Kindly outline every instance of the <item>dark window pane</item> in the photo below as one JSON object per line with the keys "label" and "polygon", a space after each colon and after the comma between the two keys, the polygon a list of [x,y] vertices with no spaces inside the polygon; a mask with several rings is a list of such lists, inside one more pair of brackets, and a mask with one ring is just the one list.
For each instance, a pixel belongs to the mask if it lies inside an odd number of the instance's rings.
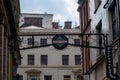
{"label": "dark window pane", "polygon": [[40,44],[42,45],[46,45],[47,43],[47,39],[40,39]]}
{"label": "dark window pane", "polygon": [[69,75],[64,75],[64,80],[71,80],[71,76]]}
{"label": "dark window pane", "polygon": [[74,39],[74,44],[79,45],[80,45],[80,39]]}
{"label": "dark window pane", "polygon": [[47,55],[41,55],[41,65],[47,65]]}
{"label": "dark window pane", "polygon": [[[102,32],[102,20],[100,20],[96,27],[96,33],[101,34]],[[99,35],[96,37],[97,41],[97,46],[102,47],[102,39],[101,35]],[[98,52],[98,56],[101,55],[102,51],[102,49],[99,49]]]}
{"label": "dark window pane", "polygon": [[64,78],[70,78],[70,75],[64,75]]}
{"label": "dark window pane", "polygon": [[34,65],[34,55],[28,55],[28,65]]}
{"label": "dark window pane", "polygon": [[44,80],[52,80],[52,76],[48,75],[46,76],[44,76]]}
{"label": "dark window pane", "polygon": [[81,64],[80,55],[75,55],[75,65],[80,65]]}
{"label": "dark window pane", "polygon": [[23,75],[19,75],[19,80],[23,80]]}
{"label": "dark window pane", "polygon": [[21,58],[18,62],[18,65],[21,65]]}
{"label": "dark window pane", "polygon": [[69,63],[69,55],[62,55],[62,64],[64,65],[68,65]]}
{"label": "dark window pane", "polygon": [[120,6],[116,6],[120,3],[116,2],[120,0],[115,0],[115,1],[111,7],[110,9],[111,15],[112,21],[111,19],[112,23],[112,28],[113,40],[117,39],[120,33],[120,29],[119,18],[118,18],[120,15],[118,10],[119,8],[118,7]]}
{"label": "dark window pane", "polygon": [[28,38],[28,45],[33,45],[34,41],[34,39],[32,38]]}

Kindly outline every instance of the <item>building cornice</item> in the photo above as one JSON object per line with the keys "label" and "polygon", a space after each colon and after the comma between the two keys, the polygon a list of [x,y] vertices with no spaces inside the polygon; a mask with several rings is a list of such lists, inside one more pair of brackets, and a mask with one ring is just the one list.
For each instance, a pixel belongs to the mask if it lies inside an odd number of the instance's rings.
{"label": "building cornice", "polygon": [[43,13],[44,14],[34,13],[21,13],[21,15],[36,15],[34,16],[39,15],[48,15],[53,16],[53,14]]}
{"label": "building cornice", "polygon": [[48,66],[44,65],[40,66],[32,65],[19,65],[18,68],[81,68],[81,65],[73,66],[68,65],[67,67],[67,65],[61,66]]}
{"label": "building cornice", "polygon": [[17,34],[22,36],[27,35],[37,35],[35,36],[40,35],[46,35],[49,34],[47,35],[60,34],[72,34],[70,35],[75,34],[80,34],[80,33],[79,29],[54,29],[56,30],[50,29],[22,29],[20,30],[22,31]]}

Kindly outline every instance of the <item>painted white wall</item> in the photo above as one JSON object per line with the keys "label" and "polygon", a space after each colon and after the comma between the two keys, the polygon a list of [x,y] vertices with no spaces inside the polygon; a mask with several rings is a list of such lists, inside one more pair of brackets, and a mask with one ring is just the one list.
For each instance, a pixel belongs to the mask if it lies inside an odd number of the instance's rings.
{"label": "painted white wall", "polygon": [[[101,0],[102,2],[98,9],[96,13],[94,15],[95,8],[94,1],[96,0],[90,0],[90,7],[89,5],[90,9],[90,17],[92,21],[91,22],[91,31],[92,33],[96,33],[96,27],[100,20],[102,20],[102,33],[104,33],[105,34],[110,32],[109,29],[110,25],[109,24],[109,17],[108,19],[109,15],[108,9],[104,9],[103,7],[105,4],[107,0]],[[106,65],[105,64],[107,63],[103,62],[100,66],[99,64],[99,68],[98,66],[95,71],[94,69],[90,74],[90,80],[101,80],[105,79],[106,75]],[[92,59],[92,64],[93,66],[96,62],[98,57],[97,56],[97,50],[96,49],[92,49],[91,55]],[[92,37],[91,44],[95,46],[98,45],[96,43],[97,39],[94,37]]]}
{"label": "painted white wall", "polygon": [[[90,9],[90,18],[92,19],[91,24],[91,31],[92,33],[96,33],[96,27],[100,20],[102,20],[102,33],[107,34],[105,33],[109,33],[109,20],[108,19],[109,15],[108,10],[103,8],[103,7],[105,4],[107,0],[101,0],[102,2],[98,9],[96,13],[94,14],[95,9],[94,0],[90,0],[90,7],[89,5]],[[97,54],[96,55],[97,51],[96,49],[92,49],[92,64],[94,64],[96,62]],[[96,42],[98,40],[94,37],[92,37],[91,44],[96,46]]]}
{"label": "painted white wall", "polygon": [[105,4],[107,0],[101,0],[102,2],[98,9],[96,13],[94,14],[95,9],[94,0],[90,0],[90,7],[89,5],[90,9],[90,17],[92,20],[91,25],[92,29],[90,29],[94,31],[99,21],[102,19],[102,30],[104,33],[108,33],[109,27],[109,23],[108,16],[109,12],[108,14],[108,9],[104,9],[103,7]]}
{"label": "painted white wall", "polygon": [[[65,69],[59,68],[35,68],[34,69],[42,71],[41,75],[40,73],[40,80],[44,80],[44,75],[52,75],[52,80],[63,80],[64,79],[64,75],[71,75],[71,80],[74,80],[74,74],[72,73],[72,69],[70,68],[63,68]],[[23,68],[21,69],[19,68],[18,70],[20,75],[23,75],[23,80],[27,80],[27,73],[26,75],[25,71],[33,69],[34,68]]]}
{"label": "painted white wall", "polygon": [[[21,50],[22,62],[23,63],[19,66],[18,71],[18,73],[23,75],[23,80],[26,80],[27,78],[27,73],[26,75],[25,71],[32,69],[40,70],[41,72],[40,76],[40,80],[44,80],[44,75],[52,75],[53,80],[63,80],[64,75],[71,75],[71,80],[74,80],[75,77],[73,73],[73,70],[78,69],[82,68],[81,67],[81,65],[75,65],[75,55],[81,55],[81,52],[79,47],[69,46],[68,44],[67,48],[66,48],[62,50],[58,50],[53,47],[53,46],[37,48],[24,50]],[[50,33],[79,33],[79,30],[73,29],[60,29],[56,30],[48,29],[22,29],[19,31],[26,33],[37,33],[41,34],[45,33],[45,32],[49,34]],[[35,65],[29,66],[31,65],[27,65],[27,59],[28,61],[27,56],[29,54],[34,54],[35,58]],[[41,62],[40,59],[40,55],[43,55],[44,54],[48,55],[48,63],[47,67],[46,65],[41,65],[40,62]],[[63,54],[67,55],[66,54],[69,55],[69,65],[62,65],[62,55],[65,55]],[[40,37],[35,37],[35,41],[40,42],[40,38],[48,38],[48,43],[52,43],[52,40],[53,36],[49,37],[50,36],[38,36]],[[67,36],[67,39],[68,37],[70,43],[74,43],[74,39],[79,39],[79,37],[77,36]],[[25,47],[29,46],[27,44],[27,38],[29,37],[25,36],[23,39],[23,42],[21,46]]]}
{"label": "painted white wall", "polygon": [[30,54],[34,54],[35,56],[35,64],[36,66],[40,66],[41,65],[40,62],[41,62],[40,59],[40,55],[44,55],[44,54],[48,55],[48,66],[54,66],[52,65],[57,66],[62,66],[62,55],[69,55],[69,60],[70,58],[69,62],[70,64],[68,65],[73,66],[75,65],[74,59],[74,55],[79,55],[80,54],[80,50],[79,47],[74,47],[68,46],[66,49],[62,50],[58,50],[56,49],[52,46],[48,47],[40,48],[29,49],[27,50],[23,50],[21,51],[22,61],[22,65],[27,65],[27,55]]}

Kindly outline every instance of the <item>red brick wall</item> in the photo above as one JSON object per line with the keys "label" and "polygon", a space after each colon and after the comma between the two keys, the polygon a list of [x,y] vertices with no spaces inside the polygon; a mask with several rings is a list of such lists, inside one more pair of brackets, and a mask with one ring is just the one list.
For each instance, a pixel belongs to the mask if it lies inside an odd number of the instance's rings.
{"label": "red brick wall", "polygon": [[54,29],[58,29],[59,27],[58,22],[52,22],[52,28]]}
{"label": "red brick wall", "polygon": [[[88,8],[89,4],[89,0],[84,0],[86,1],[82,0],[81,2],[83,2],[81,4],[83,5],[80,5],[79,13],[80,19],[80,25],[81,33],[86,34],[86,33],[90,33],[90,27],[89,22],[90,18],[89,13],[89,6]],[[88,48],[83,47],[81,48],[82,52],[82,57],[83,65],[82,63],[83,67],[83,72],[85,72],[89,70],[90,66],[90,49]],[[90,37],[86,39],[86,36],[83,36],[83,45],[88,45],[86,44],[90,42]]]}
{"label": "red brick wall", "polygon": [[64,29],[71,29],[72,25],[72,22],[70,21],[66,21],[64,27]]}

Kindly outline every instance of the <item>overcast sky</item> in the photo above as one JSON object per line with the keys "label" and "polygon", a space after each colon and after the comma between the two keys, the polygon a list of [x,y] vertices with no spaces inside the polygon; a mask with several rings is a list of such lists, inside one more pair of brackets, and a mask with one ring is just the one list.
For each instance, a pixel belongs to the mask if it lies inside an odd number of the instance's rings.
{"label": "overcast sky", "polygon": [[72,21],[72,25],[75,26],[77,25],[78,27],[79,23],[78,22],[79,18],[77,10],[78,6],[77,1],[79,0],[20,0],[20,5],[22,14],[23,13],[41,13],[39,14],[47,12],[48,14],[52,14],[54,15],[53,17],[53,21],[59,22],[62,27],[64,25],[64,21]]}

